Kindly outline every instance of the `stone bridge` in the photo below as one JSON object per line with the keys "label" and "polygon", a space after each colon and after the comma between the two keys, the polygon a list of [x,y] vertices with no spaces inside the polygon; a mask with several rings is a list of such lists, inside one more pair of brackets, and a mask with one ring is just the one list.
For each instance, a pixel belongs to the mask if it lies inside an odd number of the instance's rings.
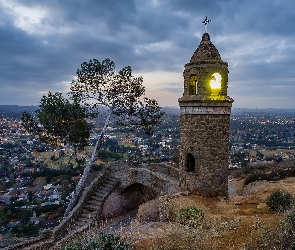
{"label": "stone bridge", "polygon": [[120,179],[120,188],[124,191],[128,187],[134,184],[141,184],[146,187],[150,188],[158,194],[169,194],[178,191],[179,184],[178,179],[178,169],[177,169],[170,165],[162,164],[143,164],[136,167],[124,166],[119,166],[119,168],[112,166],[112,170],[113,174],[116,178]]}
{"label": "stone bridge", "polygon": [[57,244],[61,240],[65,240],[75,237],[76,233],[86,230],[90,225],[97,225],[98,221],[104,218],[120,215],[142,204],[143,203],[160,195],[173,193],[179,191],[178,169],[168,164],[144,164],[137,166],[130,166],[125,163],[119,163],[117,162],[110,165],[98,175],[84,191],[77,204],[68,216],[49,234],[37,238],[33,238],[28,242],[22,243],[5,248],[6,250],[19,249],[59,249]]}

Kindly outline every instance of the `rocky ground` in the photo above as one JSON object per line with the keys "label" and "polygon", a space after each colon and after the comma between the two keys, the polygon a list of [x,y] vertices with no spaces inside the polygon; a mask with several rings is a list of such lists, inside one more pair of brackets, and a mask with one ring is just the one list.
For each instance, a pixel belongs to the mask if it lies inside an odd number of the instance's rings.
{"label": "rocky ground", "polygon": [[[121,235],[134,246],[134,249],[202,249],[206,250],[215,249],[272,249],[271,245],[277,236],[277,231],[282,225],[283,214],[275,214],[270,211],[266,205],[265,201],[269,194],[278,189],[287,191],[295,195],[295,178],[293,177],[278,181],[261,181],[255,182],[243,187],[244,179],[235,179],[231,180],[229,185],[234,187],[234,192],[237,196],[226,199],[201,197],[195,195],[179,194],[165,198],[164,205],[168,214],[166,221],[160,222],[156,220],[157,216],[162,217],[157,212],[159,207],[163,206],[163,199],[148,202],[142,205],[139,209],[137,219],[130,227],[121,230]],[[175,213],[181,208],[190,205],[194,205],[205,210],[205,215],[204,219],[200,225],[196,227],[191,227],[175,223]]]}

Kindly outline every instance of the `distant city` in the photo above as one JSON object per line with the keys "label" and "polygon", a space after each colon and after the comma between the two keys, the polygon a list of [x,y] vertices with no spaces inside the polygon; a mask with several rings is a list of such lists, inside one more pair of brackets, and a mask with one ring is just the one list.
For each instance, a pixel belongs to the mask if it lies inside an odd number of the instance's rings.
{"label": "distant city", "polygon": [[[74,153],[71,145],[55,146],[43,143],[26,132],[21,123],[21,116],[24,110],[33,114],[38,106],[28,106],[0,105],[0,232],[4,233],[12,230],[17,235],[35,235],[43,231],[51,229],[57,225],[62,218],[71,193],[82,172],[83,168],[87,161],[91,147],[95,143],[94,139],[90,139],[89,146],[82,152],[78,154],[79,162],[75,161]],[[240,168],[283,161],[294,158],[295,152],[295,109],[284,110],[278,109],[232,109],[231,120],[229,168]],[[178,162],[179,130],[179,109],[175,107],[164,107],[165,115],[162,122],[156,129],[152,136],[147,136],[141,131],[118,127],[114,124],[110,125],[103,146],[98,155],[98,160],[93,168],[94,171],[99,171],[103,165],[107,165],[113,160],[127,161],[131,164],[140,164],[144,162],[163,162],[177,166]],[[93,124],[98,131],[102,128],[102,124]]]}

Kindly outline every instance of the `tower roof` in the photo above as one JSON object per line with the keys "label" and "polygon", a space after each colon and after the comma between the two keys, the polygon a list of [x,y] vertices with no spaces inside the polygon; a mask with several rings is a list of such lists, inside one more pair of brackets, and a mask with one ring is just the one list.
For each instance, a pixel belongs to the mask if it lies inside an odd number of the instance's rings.
{"label": "tower roof", "polygon": [[221,57],[218,51],[211,41],[210,40],[210,36],[208,33],[204,33],[202,37],[202,39],[198,47],[195,51],[191,58],[190,62],[187,64],[199,64],[205,62],[223,62],[221,59]]}

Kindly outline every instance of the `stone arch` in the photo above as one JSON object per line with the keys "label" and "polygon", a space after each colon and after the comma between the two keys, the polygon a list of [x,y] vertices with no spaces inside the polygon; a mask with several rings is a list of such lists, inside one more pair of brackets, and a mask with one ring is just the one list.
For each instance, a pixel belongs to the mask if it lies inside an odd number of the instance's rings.
{"label": "stone arch", "polygon": [[142,192],[142,188],[149,189],[153,192],[155,193],[159,193],[160,192],[151,185],[147,185],[146,183],[143,183],[139,181],[134,181],[123,187],[121,187],[121,193],[123,194],[128,193],[128,192],[133,190],[138,189],[139,192]]}
{"label": "stone arch", "polygon": [[141,183],[135,182],[137,183],[133,183],[125,188],[121,193],[123,195],[130,196],[131,193],[134,193],[137,198],[136,200],[140,203],[139,205],[153,198],[158,195],[158,192],[151,187],[144,185]]}
{"label": "stone arch", "polygon": [[128,174],[129,175],[123,176],[121,178],[121,189],[123,190],[129,186],[136,183],[141,184],[152,189],[156,192],[158,193],[162,192],[166,185],[166,180],[162,178],[149,169],[143,168],[130,168]]}
{"label": "stone arch", "polygon": [[137,208],[144,203],[156,197],[158,193],[152,189],[140,183],[133,183],[123,188],[119,187],[112,192],[105,201],[103,205],[102,212],[102,218],[117,216],[124,213],[131,211]]}

